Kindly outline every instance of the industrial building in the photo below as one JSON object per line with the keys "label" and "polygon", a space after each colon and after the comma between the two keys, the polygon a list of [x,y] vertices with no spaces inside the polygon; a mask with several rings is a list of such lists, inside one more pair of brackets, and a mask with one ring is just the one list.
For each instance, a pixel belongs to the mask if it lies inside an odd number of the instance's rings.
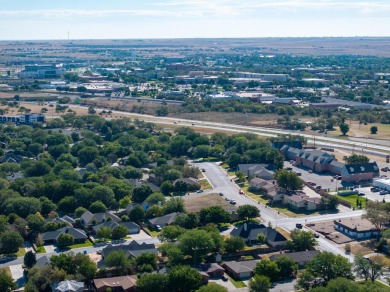
{"label": "industrial building", "polygon": [[25,66],[25,69],[19,73],[19,77],[22,79],[29,78],[36,79],[57,78],[63,77],[66,71],[67,70],[61,66],[63,65],[49,64],[47,65],[29,65]]}
{"label": "industrial building", "polygon": [[45,123],[45,115],[43,114],[25,114],[23,115],[17,115],[13,116],[9,115],[0,115],[0,123],[5,123],[9,122],[17,124],[32,125],[33,123],[38,122]]}

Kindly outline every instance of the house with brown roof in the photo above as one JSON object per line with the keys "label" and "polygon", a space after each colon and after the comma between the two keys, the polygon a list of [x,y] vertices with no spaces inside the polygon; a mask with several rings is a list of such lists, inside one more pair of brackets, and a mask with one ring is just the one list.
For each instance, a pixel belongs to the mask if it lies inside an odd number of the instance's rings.
{"label": "house with brown roof", "polygon": [[290,196],[285,195],[283,199],[283,203],[289,205],[290,208],[297,210],[302,210],[302,209],[310,211],[316,210],[320,208],[321,203],[321,199],[319,198],[313,198],[306,195],[300,194],[299,195],[295,194]]}
{"label": "house with brown roof", "polygon": [[293,259],[296,264],[297,264],[299,268],[302,268],[309,262],[317,255],[321,252],[317,250],[308,250],[310,251],[305,251],[286,253],[276,254],[271,256],[270,259],[271,261],[275,261],[277,258],[285,256],[286,257]]}
{"label": "house with brown roof", "polygon": [[135,274],[130,276],[122,276],[118,277],[106,278],[94,279],[93,281],[93,285],[97,292],[115,291],[126,292],[131,292],[136,291],[136,283],[138,278]]}
{"label": "house with brown roof", "polygon": [[380,230],[373,225],[369,220],[356,217],[354,218],[346,218],[334,220],[335,229],[343,233],[352,238],[357,239],[367,239],[377,237],[380,235]]}
{"label": "house with brown roof", "polygon": [[261,191],[265,195],[269,196],[273,198],[276,197],[274,194],[277,194],[279,190],[279,189],[275,181],[269,181],[256,177],[250,180],[250,188],[257,191]]}

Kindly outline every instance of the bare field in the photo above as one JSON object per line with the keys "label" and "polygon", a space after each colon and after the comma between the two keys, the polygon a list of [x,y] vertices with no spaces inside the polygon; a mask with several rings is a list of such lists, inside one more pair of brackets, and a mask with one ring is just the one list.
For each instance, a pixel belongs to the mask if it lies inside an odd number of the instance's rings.
{"label": "bare field", "polygon": [[209,194],[207,195],[201,195],[198,197],[187,199],[184,200],[185,205],[186,209],[190,212],[198,212],[203,208],[207,208],[213,206],[220,206],[225,209],[236,209],[236,207],[235,207],[226,201],[218,194]]}

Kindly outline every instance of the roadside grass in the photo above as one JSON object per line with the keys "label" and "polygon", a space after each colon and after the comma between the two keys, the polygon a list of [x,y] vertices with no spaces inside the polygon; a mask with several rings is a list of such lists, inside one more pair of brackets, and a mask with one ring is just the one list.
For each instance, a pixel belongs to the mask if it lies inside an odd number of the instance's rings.
{"label": "roadside grass", "polygon": [[249,197],[263,204],[268,204],[269,200],[260,192],[256,192],[256,191],[249,190],[249,185],[244,185],[242,188],[242,189],[247,195]]}
{"label": "roadside grass", "polygon": [[201,179],[200,181],[199,179],[200,186],[201,184],[201,189],[204,190],[212,189],[212,187],[208,180],[206,179]]}
{"label": "roadside grass", "polygon": [[240,280],[234,280],[233,278],[229,277],[228,276],[229,281],[237,288],[244,288],[248,286],[242,281]]}
{"label": "roadside grass", "polygon": [[93,243],[92,242],[88,240],[89,241],[84,242],[86,243],[74,244],[67,247],[70,249],[74,249],[78,248],[91,247],[93,246]]}
{"label": "roadside grass", "polygon": [[37,246],[36,249],[37,253],[46,253],[46,251],[44,247],[45,246]]}
{"label": "roadside grass", "polygon": [[[386,289],[383,291],[390,291],[390,286],[380,281],[376,280],[375,279],[374,283],[376,286]],[[362,285],[366,283],[364,280],[358,280],[357,282],[358,284],[362,284]],[[371,282],[371,280],[367,280],[370,282]]]}
{"label": "roadside grass", "polygon": [[145,226],[147,227],[144,227],[152,237],[157,237],[159,234],[160,233],[156,231],[151,229],[152,228]]}
{"label": "roadside grass", "polygon": [[228,170],[229,169],[229,165],[226,163],[224,163],[220,165],[222,168]]}
{"label": "roadside grass", "polygon": [[366,198],[361,197],[356,194],[354,194],[345,196],[336,195],[339,199],[343,199],[351,203],[352,207],[357,208],[357,198],[362,204],[362,209],[364,209],[366,205]]}
{"label": "roadside grass", "polygon": [[26,253],[25,248],[19,248],[18,252],[16,253],[17,257],[20,257],[25,255]]}
{"label": "roadside grass", "polygon": [[0,270],[1,270],[10,277],[12,278],[12,274],[10,268],[11,267],[3,267],[5,268],[0,268]]}
{"label": "roadside grass", "polygon": [[355,255],[360,254],[358,255],[363,255],[363,256],[374,252],[374,251],[376,240],[369,240],[371,241],[367,241],[359,242],[355,244],[351,245],[351,253]]}
{"label": "roadside grass", "polygon": [[278,227],[274,228],[288,240],[292,239],[291,238],[290,236],[290,232],[289,232],[284,229],[280,227]]}

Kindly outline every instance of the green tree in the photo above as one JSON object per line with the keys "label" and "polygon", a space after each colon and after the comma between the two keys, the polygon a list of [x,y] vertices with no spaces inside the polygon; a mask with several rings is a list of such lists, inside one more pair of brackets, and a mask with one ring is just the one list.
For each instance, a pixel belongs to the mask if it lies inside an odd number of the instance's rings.
{"label": "green tree", "polygon": [[74,242],[74,237],[72,235],[68,234],[60,234],[58,237],[57,241],[58,247],[63,248],[67,247],[73,244]]}
{"label": "green tree", "polygon": [[193,291],[199,288],[202,282],[202,278],[199,272],[191,267],[187,266],[178,265],[171,269],[168,274],[169,282],[168,286],[171,291],[179,292],[183,291],[184,292]]}
{"label": "green tree", "polygon": [[178,238],[179,243],[179,247],[183,254],[186,255],[191,256],[195,264],[200,259],[201,259],[209,253],[215,249],[215,243],[210,233],[204,230],[199,230],[193,229],[195,230],[188,230]]}
{"label": "green tree", "polygon": [[129,213],[129,217],[131,221],[133,221],[138,222],[144,218],[145,214],[145,213],[143,209],[140,205],[136,205]]}
{"label": "green tree", "polygon": [[[357,292],[361,291],[363,292],[362,287],[357,283],[351,280],[344,278],[339,277],[341,278],[337,278],[330,281],[329,282],[326,287],[326,291],[339,292]],[[370,290],[365,290],[368,291]]]}
{"label": "green tree", "polygon": [[360,255],[356,255],[354,259],[354,270],[358,276],[359,276],[363,277],[366,282],[369,278],[373,282],[382,274],[384,266],[380,258],[376,257],[375,256],[370,258],[370,260],[367,259]]}
{"label": "green tree", "polygon": [[345,158],[346,163],[350,164],[359,163],[367,163],[369,162],[369,158],[367,156],[363,155],[353,154],[353,155],[346,157]]}
{"label": "green tree", "polygon": [[11,231],[4,231],[0,236],[0,252],[3,254],[8,254],[17,253],[19,249],[19,248],[23,247],[24,242],[23,238],[19,233]]}
{"label": "green tree", "polygon": [[164,208],[164,214],[169,214],[175,212],[185,212],[184,200],[180,197],[174,197],[170,199],[164,204],[163,210]]}
{"label": "green tree", "polygon": [[98,230],[96,234],[97,234],[98,237],[103,239],[107,239],[112,237],[112,231],[109,227],[103,226],[101,226]]}
{"label": "green tree", "polygon": [[145,201],[153,192],[153,190],[147,185],[142,185],[138,187],[136,187],[133,191],[132,200],[137,203],[141,203]]}
{"label": "green tree", "polygon": [[247,205],[242,205],[238,207],[237,212],[238,215],[241,220],[247,219],[248,220],[255,218],[260,216],[260,212],[258,208],[255,206],[251,206],[253,205],[245,204]]}
{"label": "green tree", "polygon": [[107,211],[107,207],[100,201],[96,201],[92,203],[89,208],[89,211],[94,214],[97,213],[103,213]]}
{"label": "green tree", "polygon": [[287,193],[291,193],[297,190],[302,189],[303,185],[303,181],[299,178],[297,174],[291,171],[290,171],[282,169],[276,172],[275,177],[276,180],[279,186],[285,189]]}
{"label": "green tree", "polygon": [[5,269],[0,269],[0,291],[9,292],[17,288],[17,286],[16,284],[10,276],[6,273]]}
{"label": "green tree", "polygon": [[266,243],[267,242],[267,238],[266,238],[265,234],[261,233],[259,233],[257,237],[257,240],[260,245],[261,243],[261,245]]}
{"label": "green tree", "polygon": [[183,234],[185,231],[184,229],[178,226],[173,225],[169,225],[164,227],[163,227],[161,232],[159,233],[158,238],[162,241],[170,241],[172,242],[177,240],[179,236]]}
{"label": "green tree", "polygon": [[42,231],[42,229],[45,223],[45,220],[41,217],[43,216],[38,216],[34,214],[30,214],[26,219],[28,224],[28,227],[31,232],[38,232]]}
{"label": "green tree", "polygon": [[169,280],[167,275],[157,274],[148,274],[146,273],[141,276],[137,281],[137,291],[144,292],[169,292],[168,286],[168,282]]}
{"label": "green tree", "polygon": [[234,236],[225,240],[225,248],[226,252],[231,253],[235,253],[244,249],[245,245],[244,239],[238,236]]}
{"label": "green tree", "polygon": [[213,206],[206,208],[202,208],[199,213],[199,220],[202,225],[205,225],[209,223],[219,224],[220,223],[228,223],[231,221],[231,217],[229,213],[230,212],[225,211],[221,206]]}
{"label": "green tree", "polygon": [[36,263],[37,262],[35,253],[31,252],[33,251],[28,251],[24,256],[24,265],[29,269],[33,267]]}
{"label": "green tree", "polygon": [[271,262],[270,260],[260,260],[256,265],[254,272],[256,275],[260,275],[268,277],[272,282],[278,280],[279,278],[279,276],[280,270],[278,266],[275,262]]}
{"label": "green tree", "polygon": [[287,278],[292,276],[296,273],[297,269],[297,266],[292,258],[285,256],[281,256],[276,259],[275,262],[278,267],[280,272],[279,273],[280,278]]}
{"label": "green tree", "polygon": [[312,250],[316,246],[317,242],[315,238],[313,233],[309,231],[305,231],[297,229],[294,229],[291,233],[291,239],[292,240],[287,243],[287,247],[295,251],[299,251]]}
{"label": "green tree", "polygon": [[114,239],[118,239],[126,237],[128,234],[128,230],[125,226],[121,225],[120,225],[116,227],[115,227],[112,232],[112,238]]}
{"label": "green tree", "polygon": [[271,285],[270,280],[268,277],[260,275],[256,275],[251,279],[249,281],[249,292],[268,292],[270,289]]}
{"label": "green tree", "polygon": [[347,259],[340,255],[336,255],[332,253],[328,252],[322,252],[314,257],[311,261],[307,264],[306,269],[300,276],[297,283],[297,288],[307,290],[314,287],[321,286],[326,286],[328,282],[339,277],[341,277],[349,279],[353,279],[352,265]]}
{"label": "green tree", "polygon": [[154,253],[150,253],[144,252],[146,253],[143,253],[136,258],[136,265],[138,269],[143,266],[146,265],[148,265],[152,267],[154,271],[157,267],[157,259],[155,254]]}
{"label": "green tree", "polygon": [[163,204],[165,201],[165,196],[161,193],[158,192],[151,194],[146,200],[149,204],[154,205],[159,203]]}
{"label": "green tree", "polygon": [[378,130],[378,127],[376,126],[372,126],[370,129],[371,134],[377,134]]}
{"label": "green tree", "polygon": [[131,262],[130,261],[126,256],[125,252],[123,251],[114,251],[110,253],[109,253],[105,259],[105,265],[110,268],[113,268],[117,275],[126,275],[128,272],[131,266]]}
{"label": "green tree", "polygon": [[209,282],[206,286],[203,286],[199,289],[195,291],[198,292],[228,292],[227,288],[226,288],[223,286],[216,283]]}
{"label": "green tree", "polygon": [[339,126],[341,133],[342,131],[343,136],[345,136],[349,130],[349,125],[346,123],[344,122],[340,124]]}

